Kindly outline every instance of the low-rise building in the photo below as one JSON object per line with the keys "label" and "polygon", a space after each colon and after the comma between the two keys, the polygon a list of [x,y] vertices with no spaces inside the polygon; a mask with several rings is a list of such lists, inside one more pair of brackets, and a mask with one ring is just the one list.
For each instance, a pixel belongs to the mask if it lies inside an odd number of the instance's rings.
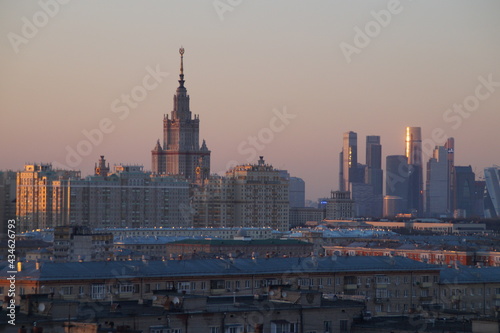
{"label": "low-rise building", "polygon": [[[295,289],[320,291],[334,298],[350,299],[363,302],[367,309],[375,316],[405,314],[417,307],[436,303],[440,268],[435,266],[400,257],[310,257],[301,258],[208,259],[198,260],[69,262],[63,263],[50,262],[44,263],[25,262],[20,264],[16,276],[16,304],[20,304],[21,298],[29,295],[48,294],[54,299],[81,302],[149,301],[154,299],[155,292],[164,291],[175,291],[187,294],[207,296],[220,296],[267,295],[269,286],[283,285]],[[5,267],[0,272],[0,295],[6,305],[9,300],[7,294],[9,287],[9,268]]]}
{"label": "low-rise building", "polygon": [[199,239],[186,239],[165,244],[167,255],[176,257],[180,256],[187,259],[194,258],[207,258],[219,256],[226,257],[231,256],[236,258],[267,257],[303,257],[310,256],[314,249],[313,244],[293,239],[238,240]]}

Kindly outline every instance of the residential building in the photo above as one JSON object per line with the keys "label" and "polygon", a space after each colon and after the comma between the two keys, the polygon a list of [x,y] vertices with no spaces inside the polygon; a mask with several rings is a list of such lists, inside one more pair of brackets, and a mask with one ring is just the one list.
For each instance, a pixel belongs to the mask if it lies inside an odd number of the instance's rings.
{"label": "residential building", "polygon": [[106,170],[104,156],[100,160],[93,176],[82,179],[78,171],[53,170],[51,165],[26,165],[24,171],[18,173],[17,182],[17,216],[19,223],[18,232],[68,225],[79,225],[93,228],[102,227],[106,228],[117,227],[192,227],[192,218],[189,205],[189,186],[186,181],[169,176],[155,176],[148,172],[144,172],[142,166],[132,165],[115,165],[112,173]]}
{"label": "residential building", "polygon": [[[53,300],[110,303],[124,301],[139,301],[144,302],[158,299],[157,293],[163,291],[176,291],[189,295],[248,296],[269,294],[269,286],[283,285],[293,289],[320,291],[333,297],[362,301],[368,311],[377,316],[409,314],[412,309],[437,302],[437,295],[434,291],[439,281],[440,267],[400,257],[332,257],[291,258],[217,259],[150,261],[122,261],[47,263],[24,262],[19,264],[16,276],[16,304],[29,295],[31,300],[35,299],[37,294],[53,295]],[[8,289],[9,268],[0,269],[0,296],[4,297]],[[427,283],[418,286],[416,282]]]}
{"label": "residential building", "polygon": [[310,256],[313,251],[313,244],[293,239],[236,240],[198,239],[186,239],[175,241],[165,244],[166,253],[170,257],[176,258],[179,257],[186,259],[223,257],[242,258],[298,257],[303,257]]}
{"label": "residential building", "polygon": [[289,217],[290,227],[292,228],[298,226],[302,226],[309,222],[315,222],[320,223],[325,217],[325,209],[320,208],[308,207],[294,207],[290,208]]}
{"label": "residential building", "polygon": [[225,177],[214,176],[204,181],[202,186],[194,188],[193,203],[195,227],[243,227],[262,228],[269,227],[276,230],[285,231],[289,230],[289,184],[287,179],[281,176],[282,171],[274,169],[271,165],[266,164],[262,155],[257,164],[238,165],[227,171]]}
{"label": "residential building", "polygon": [[326,200],[326,208],[325,219],[351,219],[355,214],[354,202],[351,198],[350,192],[346,191],[332,191],[330,198]]}
{"label": "residential building", "polygon": [[113,235],[110,233],[92,233],[89,227],[82,226],[59,226],[54,228],[54,245],[53,254],[54,260],[58,262],[77,261],[89,261],[110,260],[112,257],[113,243]]}

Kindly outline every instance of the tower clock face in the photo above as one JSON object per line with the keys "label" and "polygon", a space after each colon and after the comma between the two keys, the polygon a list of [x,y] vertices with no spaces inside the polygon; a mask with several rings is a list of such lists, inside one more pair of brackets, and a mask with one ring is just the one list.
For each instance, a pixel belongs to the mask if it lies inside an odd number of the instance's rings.
{"label": "tower clock face", "polygon": [[201,172],[201,168],[198,166],[196,169],[195,173],[196,171],[196,175],[197,173],[199,175]]}

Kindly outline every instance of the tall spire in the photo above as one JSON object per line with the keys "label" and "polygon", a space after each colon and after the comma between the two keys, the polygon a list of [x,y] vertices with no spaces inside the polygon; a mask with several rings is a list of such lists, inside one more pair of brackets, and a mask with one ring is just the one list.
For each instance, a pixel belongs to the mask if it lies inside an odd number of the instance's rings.
{"label": "tall spire", "polygon": [[184,88],[184,82],[183,65],[183,55],[185,51],[183,47],[182,46],[179,50],[179,52],[181,56],[180,74],[180,80],[178,81],[180,85],[179,88]]}

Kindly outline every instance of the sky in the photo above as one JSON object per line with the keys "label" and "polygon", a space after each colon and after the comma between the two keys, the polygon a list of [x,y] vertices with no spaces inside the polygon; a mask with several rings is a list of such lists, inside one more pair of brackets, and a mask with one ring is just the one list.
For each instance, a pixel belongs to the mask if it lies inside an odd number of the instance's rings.
{"label": "sky", "polygon": [[288,170],[292,176],[305,179],[307,200],[329,196],[330,191],[338,189],[338,159],[344,131],[358,132],[358,162],[365,163],[365,136],[380,135],[384,159],[386,155],[404,154],[405,126],[422,127],[425,162],[435,145],[442,145],[445,137],[454,137],[456,165],[471,165],[479,178],[484,168],[500,163],[500,2],[455,0],[431,1],[367,1],[225,0],[189,1],[72,0],[2,1],[0,6],[0,169],[21,170],[25,163],[51,163],[58,167],[81,170],[83,175],[92,173],[95,162],[104,154],[110,165],[122,163],[144,165],[145,169],[151,169],[151,151],[162,134],[162,115],[170,113],[179,73],[179,47],[185,47],[184,61],[185,85],[191,98],[191,111],[200,116],[200,134],[211,151],[211,172],[221,174],[234,164],[255,163],[260,155],[276,168]]}

